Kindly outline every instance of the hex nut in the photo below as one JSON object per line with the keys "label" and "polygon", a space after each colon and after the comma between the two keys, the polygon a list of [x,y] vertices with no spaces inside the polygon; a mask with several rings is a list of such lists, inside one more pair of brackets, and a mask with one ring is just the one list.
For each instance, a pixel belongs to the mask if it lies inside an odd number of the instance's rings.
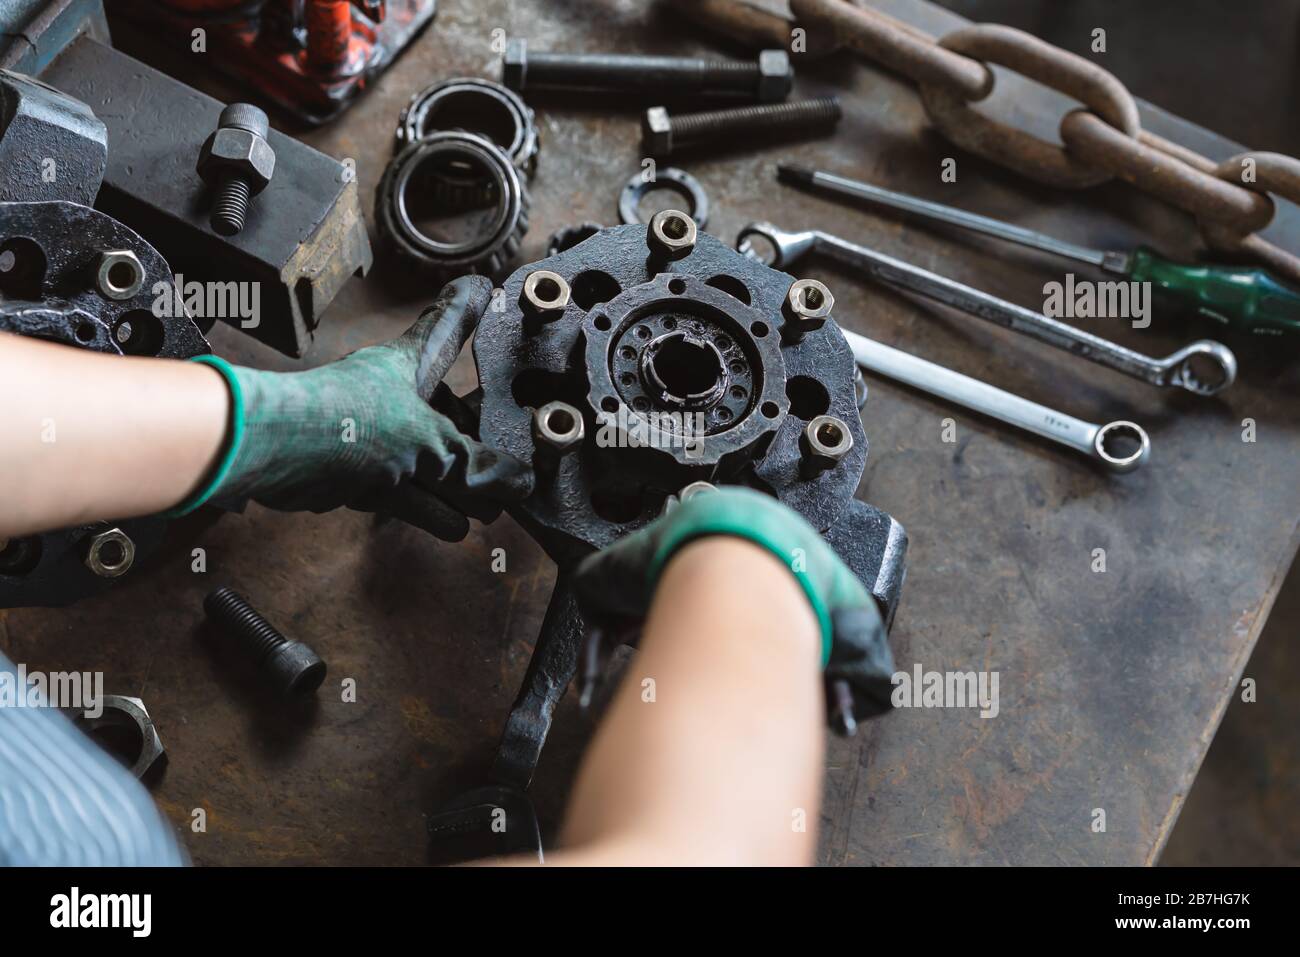
{"label": "hex nut", "polygon": [[565,279],[557,273],[547,270],[534,270],[525,278],[520,292],[519,303],[525,314],[546,323],[559,318],[570,303],[571,297],[571,290]]}
{"label": "hex nut", "polygon": [[642,122],[642,139],[643,149],[649,156],[666,156],[672,153],[672,131],[670,117],[666,107],[653,107],[646,110]]}
{"label": "hex nut", "polygon": [[208,184],[218,184],[230,175],[240,176],[248,182],[252,195],[260,192],[271,180],[275,166],[275,153],[265,138],[246,129],[232,127],[215,130],[203,144],[196,167],[198,173]]}
{"label": "hex nut", "polygon": [[773,102],[784,100],[793,88],[793,73],[787,52],[783,49],[770,49],[761,51],[758,58],[759,76],[757,95],[760,102]]}
{"label": "hex nut", "polygon": [[103,578],[116,578],[126,573],[132,566],[135,555],[135,547],[133,541],[120,528],[111,528],[95,535],[88,541],[84,562],[87,568],[96,575]]}
{"label": "hex nut", "polygon": [[145,278],[145,269],[137,257],[131,250],[109,250],[101,253],[96,272],[96,286],[101,295],[111,300],[122,301],[134,298],[142,288]]}
{"label": "hex nut", "polygon": [[101,700],[102,713],[96,717],[86,717],[81,711],[73,716],[74,720],[84,731],[93,736],[96,731],[103,727],[132,728],[140,738],[138,754],[130,768],[130,773],[138,779],[144,778],[165,756],[165,751],[155,725],[142,700],[138,698],[118,695],[104,695]]}
{"label": "hex nut", "polygon": [[526,78],[526,41],[522,39],[509,40],[503,60],[502,75],[502,83],[512,90],[521,91],[525,88]]}
{"label": "hex nut", "polygon": [[647,228],[647,245],[653,257],[668,260],[677,260],[689,255],[694,248],[697,240],[697,227],[691,216],[684,212],[672,209],[666,209],[654,214]]}
{"label": "hex nut", "polygon": [[817,280],[803,279],[792,282],[782,306],[782,314],[785,321],[783,332],[787,338],[796,338],[822,327],[833,309],[834,298],[827,286]]}
{"label": "hex nut", "polygon": [[846,424],[838,418],[830,415],[819,415],[809,421],[801,437],[801,447],[806,476],[835,467],[853,447],[853,438]]}
{"label": "hex nut", "polygon": [[535,442],[539,448],[545,448],[561,455],[574,451],[582,444],[585,436],[585,424],[581,413],[573,406],[560,401],[552,401],[542,406],[535,411],[533,419],[533,434]]}

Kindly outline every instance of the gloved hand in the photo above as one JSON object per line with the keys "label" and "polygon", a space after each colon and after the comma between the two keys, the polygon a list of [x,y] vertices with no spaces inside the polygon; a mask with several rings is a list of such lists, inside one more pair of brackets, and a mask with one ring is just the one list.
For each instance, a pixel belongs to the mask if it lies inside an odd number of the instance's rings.
{"label": "gloved hand", "polygon": [[278,373],[231,366],[214,356],[199,357],[225,375],[233,397],[232,429],[224,461],[203,491],[171,514],[183,514],[210,499],[236,500],[250,498],[272,508],[321,512],[341,506],[391,513],[450,541],[465,536],[468,520],[435,492],[454,500],[504,502],[525,498],[532,488],[532,471],[523,463],[464,435],[447,417],[429,407],[428,400],[482,316],[491,295],[491,282],[480,276],[466,276],[447,285],[438,298],[403,335],[387,343],[364,348],[324,367],[302,372]]}
{"label": "gloved hand", "polygon": [[585,621],[599,632],[613,631],[646,617],[660,575],[671,557],[686,544],[704,536],[729,535],[749,540],[768,550],[788,567],[813,608],[822,632],[822,663],[829,683],[846,682],[852,694],[854,716],[861,719],[889,711],[894,663],[877,603],[824,539],[797,513],[773,498],[748,488],[731,487],[698,492],[647,526],[585,559],[574,572],[573,587]]}

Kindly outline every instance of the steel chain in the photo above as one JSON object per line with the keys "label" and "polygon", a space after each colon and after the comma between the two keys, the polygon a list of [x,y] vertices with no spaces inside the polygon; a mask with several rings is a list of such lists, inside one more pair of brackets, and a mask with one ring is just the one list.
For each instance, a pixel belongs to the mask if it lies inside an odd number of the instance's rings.
{"label": "steel chain", "polygon": [[[1093,62],[1010,27],[982,23],[962,28],[938,38],[881,12],[842,0],[789,0],[797,22],[916,82],[929,118],[948,139],[967,150],[1040,183],[1065,188],[1084,188],[1118,178],[1193,215],[1207,243],[1213,248],[1252,256],[1291,281],[1300,284],[1300,258],[1258,236],[1275,215],[1271,193],[1300,204],[1300,161],[1278,153],[1247,152],[1219,163],[1142,129],[1134,99],[1117,77]],[[990,63],[1005,67],[1085,104],[1063,116],[1058,130],[1064,148],[976,112],[972,105],[990,96],[996,81]]]}

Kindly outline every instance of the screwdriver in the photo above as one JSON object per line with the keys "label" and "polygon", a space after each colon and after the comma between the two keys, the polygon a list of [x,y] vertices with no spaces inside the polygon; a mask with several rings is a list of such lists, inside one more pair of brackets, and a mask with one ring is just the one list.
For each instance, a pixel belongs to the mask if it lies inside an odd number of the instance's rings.
{"label": "screwdriver", "polygon": [[1192,307],[1196,313],[1249,334],[1278,336],[1300,334],[1300,293],[1261,268],[1178,263],[1164,258],[1147,247],[1138,247],[1130,253],[1091,249],[991,218],[822,171],[791,164],[778,165],[778,178],[783,182],[820,187],[839,194],[867,199],[890,207],[1089,264],[1132,281],[1145,282]]}

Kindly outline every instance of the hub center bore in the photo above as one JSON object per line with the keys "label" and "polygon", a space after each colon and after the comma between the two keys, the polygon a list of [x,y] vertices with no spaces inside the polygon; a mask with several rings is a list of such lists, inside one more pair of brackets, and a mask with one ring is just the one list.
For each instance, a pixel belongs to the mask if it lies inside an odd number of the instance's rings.
{"label": "hub center bore", "polygon": [[721,353],[712,341],[685,331],[674,331],[654,339],[643,350],[639,365],[642,381],[654,399],[669,407],[698,410],[706,409],[717,403],[730,385],[730,373]]}

